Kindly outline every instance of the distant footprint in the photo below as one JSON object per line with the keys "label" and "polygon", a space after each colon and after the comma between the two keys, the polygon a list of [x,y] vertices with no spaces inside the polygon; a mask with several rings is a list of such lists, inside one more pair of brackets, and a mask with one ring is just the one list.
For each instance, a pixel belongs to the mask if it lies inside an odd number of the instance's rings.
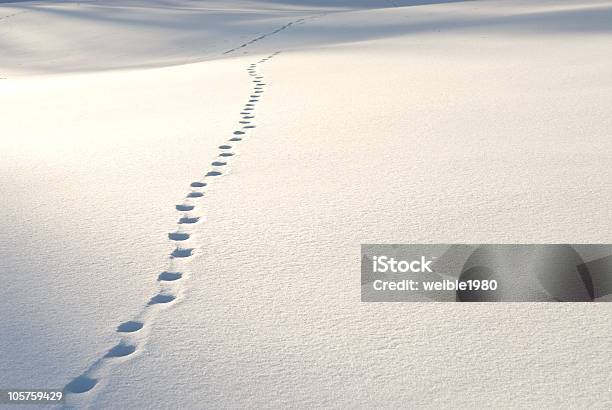
{"label": "distant footprint", "polygon": [[192,211],[195,207],[194,205],[188,204],[180,204],[175,206],[178,211],[185,212]]}
{"label": "distant footprint", "polygon": [[178,223],[181,224],[194,224],[198,222],[200,218],[201,217],[181,217]]}
{"label": "distant footprint", "polygon": [[187,198],[199,198],[204,196],[204,193],[202,192],[193,191],[195,192],[190,192],[187,196]]}
{"label": "distant footprint", "polygon": [[136,332],[142,329],[144,325],[142,322],[136,321],[128,321],[119,325],[117,329],[117,332],[124,333],[131,333]]}
{"label": "distant footprint", "polygon": [[234,153],[228,152],[223,152],[219,154],[219,156],[224,157],[230,157],[234,155]]}
{"label": "distant footprint", "polygon": [[122,343],[120,343],[108,351],[105,357],[109,358],[114,357],[122,357],[127,356],[135,352],[136,350],[136,346],[128,344]]}
{"label": "distant footprint", "polygon": [[168,234],[169,239],[173,241],[184,241],[190,238],[190,234],[181,232],[173,232]]}
{"label": "distant footprint", "polygon": [[94,379],[84,376],[79,376],[66,385],[65,389],[69,392],[78,394],[80,393],[84,393],[90,390],[97,384],[98,380]]}
{"label": "distant footprint", "polygon": [[218,147],[220,148],[219,149],[227,150],[225,149],[230,149],[233,147],[230,145],[222,145]]}
{"label": "distant footprint", "polygon": [[172,259],[173,258],[186,258],[192,256],[193,254],[194,249],[192,248],[175,248],[171,254]]}
{"label": "distant footprint", "polygon": [[[209,171],[206,175],[206,176],[213,177],[217,176],[221,176],[223,174],[219,171]],[[234,140],[233,138],[232,140]]]}
{"label": "distant footprint", "polygon": [[228,164],[225,162],[219,161],[215,161],[210,164],[213,166],[224,166]]}
{"label": "distant footprint", "polygon": [[196,188],[205,187],[207,184],[204,182],[195,181],[197,182],[191,182],[190,186]]}
{"label": "distant footprint", "polygon": [[148,303],[148,305],[166,304],[171,302],[175,300],[176,298],[175,296],[168,294],[161,293],[152,297]]}
{"label": "distant footprint", "polygon": [[174,272],[164,271],[166,272],[162,272],[158,277],[158,281],[174,281],[178,280],[182,278],[182,273],[178,272]]}

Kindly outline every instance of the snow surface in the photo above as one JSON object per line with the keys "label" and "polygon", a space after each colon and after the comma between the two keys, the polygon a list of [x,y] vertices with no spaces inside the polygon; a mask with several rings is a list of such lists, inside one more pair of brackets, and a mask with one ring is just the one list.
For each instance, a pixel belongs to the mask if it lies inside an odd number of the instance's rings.
{"label": "snow surface", "polygon": [[[0,188],[0,308],[0,388],[54,388],[93,389],[68,395],[69,407],[118,408],[349,407],[611,407],[612,330],[609,304],[361,304],[358,257],[361,243],[477,242],[611,243],[612,117],[612,1],[549,0],[459,1],[274,1],[102,0],[94,2],[0,2]],[[157,281],[162,272],[181,272],[179,281]],[[184,217],[200,217],[196,224],[176,224]],[[230,150],[218,149],[237,136]],[[203,197],[185,198],[191,192],[205,192]],[[164,304],[156,295],[176,297]]]}

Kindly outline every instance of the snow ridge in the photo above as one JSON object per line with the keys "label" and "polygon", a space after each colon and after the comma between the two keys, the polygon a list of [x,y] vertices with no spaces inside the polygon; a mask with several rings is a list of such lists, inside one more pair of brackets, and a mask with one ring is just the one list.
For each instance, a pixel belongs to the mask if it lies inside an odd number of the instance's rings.
{"label": "snow ridge", "polygon": [[268,33],[263,34],[248,41],[239,46],[228,50],[223,53],[224,55],[232,53],[242,48],[244,48],[250,45],[267,37],[271,36],[289,28],[294,25],[300,25],[305,23],[309,19],[314,19],[323,16],[328,13],[322,13],[324,14],[309,16],[311,17],[302,18],[292,21]]}

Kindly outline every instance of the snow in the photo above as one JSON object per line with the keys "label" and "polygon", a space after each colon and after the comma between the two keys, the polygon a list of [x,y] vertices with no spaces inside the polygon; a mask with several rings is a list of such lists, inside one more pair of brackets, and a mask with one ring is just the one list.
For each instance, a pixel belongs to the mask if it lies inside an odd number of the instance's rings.
{"label": "snow", "polygon": [[[611,331],[608,304],[505,304],[466,306],[451,304],[364,304],[359,301],[359,251],[361,243],[610,243],[612,84],[610,59],[612,4],[608,1],[522,1],[394,2],[405,7],[390,7],[389,2],[257,1],[102,1],[94,2],[9,2],[0,4],[0,105],[3,113],[0,125],[0,276],[1,324],[0,388],[61,388],[73,382],[68,405],[79,408],[378,407],[515,407],[610,407]],[[200,217],[198,223],[176,225],[180,217]],[[172,241],[168,233],[189,234],[186,241]],[[177,211],[176,205],[196,205],[193,211]],[[185,198],[189,192],[206,192],[202,198]],[[254,106],[254,119],[240,112]],[[243,129],[242,141],[227,142]],[[160,304],[159,294],[176,298]],[[226,53],[265,34],[260,40]],[[246,71],[255,62],[256,76]],[[262,75],[262,87],[252,81]],[[215,169],[221,176],[204,176]],[[191,187],[196,180],[209,185]]]}

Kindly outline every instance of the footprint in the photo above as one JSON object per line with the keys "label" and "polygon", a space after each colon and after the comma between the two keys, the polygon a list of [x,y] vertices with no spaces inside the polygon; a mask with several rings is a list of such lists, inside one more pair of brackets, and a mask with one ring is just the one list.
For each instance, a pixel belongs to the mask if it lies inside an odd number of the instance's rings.
{"label": "footprint", "polygon": [[241,131],[234,131],[233,134],[236,135],[242,135],[246,133],[242,131]]}
{"label": "footprint", "polygon": [[65,386],[65,390],[69,392],[78,394],[87,392],[93,388],[97,384],[98,380],[90,378],[86,376],[79,376],[71,381],[68,385]]}
{"label": "footprint", "polygon": [[136,351],[136,347],[137,346],[126,344],[122,342],[117,345],[108,351],[105,357],[124,357],[129,355],[135,352]]}
{"label": "footprint", "polygon": [[188,204],[179,204],[181,205],[176,205],[176,208],[178,211],[185,212],[193,210],[195,207],[194,205]]}
{"label": "footprint", "polygon": [[180,224],[194,224],[198,222],[200,218],[198,217],[181,217],[178,222]]}
{"label": "footprint", "polygon": [[254,125],[247,125],[242,127],[244,128],[242,129],[251,129],[257,127]]}
{"label": "footprint", "polygon": [[192,248],[182,248],[178,247],[174,249],[174,250],[171,254],[172,259],[173,258],[184,258],[192,256],[194,249]]}
{"label": "footprint", "polygon": [[252,103],[251,103],[247,103],[246,106],[248,107],[252,107],[256,105]]}
{"label": "footprint", "polygon": [[256,91],[254,92],[256,93],[263,93],[263,90],[258,90]]}
{"label": "footprint", "polygon": [[251,111],[255,109],[252,107],[247,107],[243,109],[246,111]]}
{"label": "footprint", "polygon": [[162,272],[158,277],[158,281],[175,281],[182,278],[182,273],[178,272],[172,272],[164,271],[166,272]]}
{"label": "footprint", "polygon": [[250,95],[250,98],[258,98],[261,96],[257,95]]}
{"label": "footprint", "polygon": [[229,145],[222,145],[218,147],[220,148],[218,149],[230,149],[233,147]]}
{"label": "footprint", "polygon": [[210,177],[219,176],[223,174],[219,171],[210,171],[205,175]]}
{"label": "footprint", "polygon": [[207,185],[205,182],[201,182],[197,181],[198,182],[192,182],[189,186],[197,188],[204,187]]}
{"label": "footprint", "polygon": [[124,333],[131,333],[136,332],[143,328],[144,323],[137,321],[128,321],[119,325],[117,329],[117,332]]}
{"label": "footprint", "polygon": [[187,198],[197,198],[205,196],[203,192],[192,191],[194,192],[190,192],[187,196]]}
{"label": "footprint", "polygon": [[248,124],[251,122],[249,121],[239,121],[240,124]]}
{"label": "footprint", "polygon": [[230,157],[234,155],[234,153],[228,152],[223,152],[218,155],[221,157]]}
{"label": "footprint", "polygon": [[174,296],[169,294],[165,294],[161,293],[152,297],[148,303],[148,305],[165,304],[169,303],[175,300],[177,298]]}
{"label": "footprint", "polygon": [[233,142],[237,141],[241,141],[242,139],[243,138],[235,137],[233,138],[232,138],[228,141],[233,141]]}
{"label": "footprint", "polygon": [[190,238],[190,234],[181,232],[173,232],[168,234],[169,239],[173,241],[184,241]]}
{"label": "footprint", "polygon": [[252,115],[243,117],[245,119],[252,119],[255,117]]}
{"label": "footprint", "polygon": [[249,100],[249,102],[259,102],[259,100],[254,99],[250,99],[252,100]]}
{"label": "footprint", "polygon": [[215,161],[210,164],[213,166],[224,166],[228,163],[220,161],[219,161]]}

